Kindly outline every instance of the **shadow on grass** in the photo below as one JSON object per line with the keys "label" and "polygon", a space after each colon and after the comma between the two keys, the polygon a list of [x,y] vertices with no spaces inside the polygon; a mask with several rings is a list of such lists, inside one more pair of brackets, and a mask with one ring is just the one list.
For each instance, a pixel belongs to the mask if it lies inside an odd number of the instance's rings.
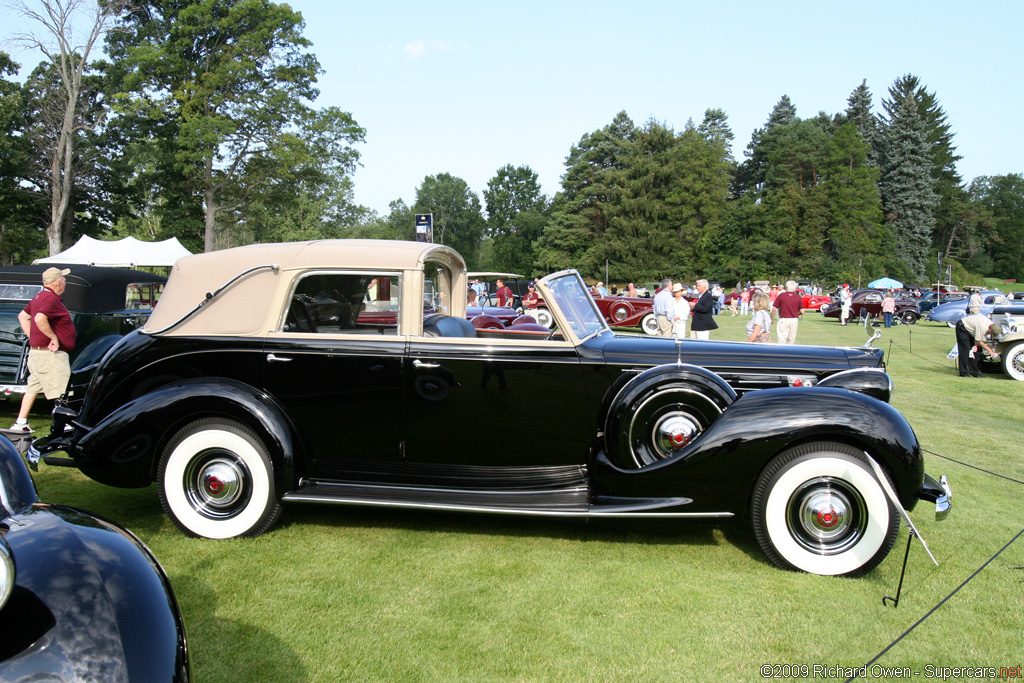
{"label": "shadow on grass", "polygon": [[[189,641],[192,672],[196,680],[213,680],[227,682],[249,683],[253,681],[307,681],[309,676],[300,656],[280,638],[265,630],[244,622],[219,617],[216,596],[222,594],[203,577],[217,569],[212,560],[202,560],[187,573],[170,575],[183,613],[189,616],[186,626]],[[237,647],[239,643],[246,643],[244,648]]]}

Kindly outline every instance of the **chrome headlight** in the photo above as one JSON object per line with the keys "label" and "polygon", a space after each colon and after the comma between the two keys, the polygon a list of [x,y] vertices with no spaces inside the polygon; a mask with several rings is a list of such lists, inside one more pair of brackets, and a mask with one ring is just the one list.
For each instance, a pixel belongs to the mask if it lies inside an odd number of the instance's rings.
{"label": "chrome headlight", "polygon": [[5,605],[15,584],[16,573],[13,555],[5,539],[0,536],[0,610]]}
{"label": "chrome headlight", "polygon": [[1000,337],[1004,335],[1017,332],[1018,330],[1017,322],[1013,316],[1006,314],[1000,322],[1000,326],[1002,330]]}

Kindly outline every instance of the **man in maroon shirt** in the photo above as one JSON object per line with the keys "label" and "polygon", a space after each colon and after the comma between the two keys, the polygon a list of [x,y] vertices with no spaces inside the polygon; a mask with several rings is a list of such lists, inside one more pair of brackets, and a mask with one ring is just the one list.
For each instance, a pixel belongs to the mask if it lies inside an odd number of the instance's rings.
{"label": "man in maroon shirt", "polygon": [[58,398],[65,392],[70,378],[70,365],[68,353],[75,347],[76,331],[69,312],[60,299],[66,288],[65,276],[70,273],[70,269],[48,268],[42,275],[43,288],[19,314],[19,321],[24,332],[29,338],[30,348],[28,362],[29,375],[18,418],[9,431],[27,434],[33,432],[28,423],[27,418],[37,395],[41,392],[50,400]]}
{"label": "man in maroon shirt", "polygon": [[802,298],[796,290],[797,285],[795,281],[789,280],[786,284],[786,291],[778,294],[772,307],[778,311],[779,320],[777,326],[777,332],[780,344],[795,344],[798,326],[802,305]]}

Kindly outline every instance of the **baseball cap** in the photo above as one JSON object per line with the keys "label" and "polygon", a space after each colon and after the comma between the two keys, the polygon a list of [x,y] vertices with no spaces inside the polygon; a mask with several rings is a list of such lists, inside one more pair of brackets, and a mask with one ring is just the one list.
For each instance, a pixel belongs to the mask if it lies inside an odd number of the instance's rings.
{"label": "baseball cap", "polygon": [[42,275],[42,283],[45,285],[53,283],[62,277],[70,274],[71,270],[69,269],[59,269],[55,267],[52,267],[45,270]]}

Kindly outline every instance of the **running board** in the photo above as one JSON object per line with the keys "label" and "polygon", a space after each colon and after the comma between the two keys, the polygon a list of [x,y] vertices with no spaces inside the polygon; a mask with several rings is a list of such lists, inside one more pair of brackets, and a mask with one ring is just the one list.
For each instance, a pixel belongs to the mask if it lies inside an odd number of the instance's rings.
{"label": "running board", "polygon": [[678,508],[692,502],[685,498],[613,499],[590,505],[588,487],[580,487],[540,491],[534,490],[511,491],[507,490],[469,490],[370,485],[329,482],[310,482],[301,488],[283,495],[282,501],[290,503],[319,503],[475,512],[482,513],[569,517],[655,517],[678,518],[725,518],[734,516],[732,512],[679,512]]}

